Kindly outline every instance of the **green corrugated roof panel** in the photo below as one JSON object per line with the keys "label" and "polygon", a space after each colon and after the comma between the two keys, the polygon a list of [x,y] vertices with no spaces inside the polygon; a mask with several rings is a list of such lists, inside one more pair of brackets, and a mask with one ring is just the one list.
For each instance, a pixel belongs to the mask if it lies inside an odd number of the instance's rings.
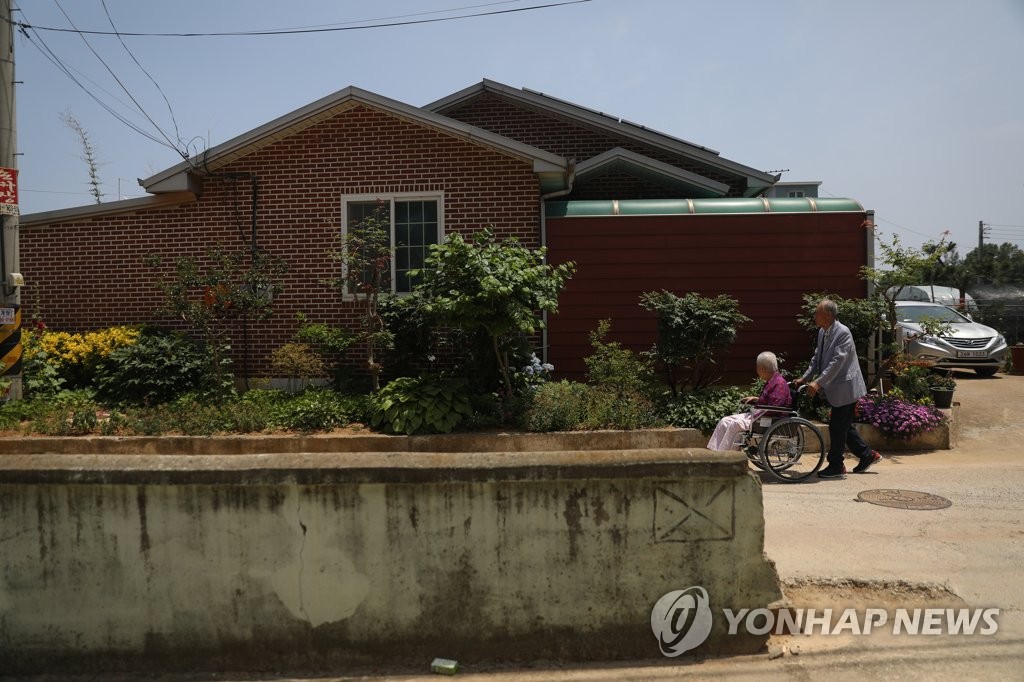
{"label": "green corrugated roof panel", "polygon": [[546,215],[550,217],[582,217],[628,215],[710,215],[723,214],[864,212],[863,206],[855,200],[843,198],[712,198],[707,199],[653,200],[623,200],[551,201],[546,204]]}

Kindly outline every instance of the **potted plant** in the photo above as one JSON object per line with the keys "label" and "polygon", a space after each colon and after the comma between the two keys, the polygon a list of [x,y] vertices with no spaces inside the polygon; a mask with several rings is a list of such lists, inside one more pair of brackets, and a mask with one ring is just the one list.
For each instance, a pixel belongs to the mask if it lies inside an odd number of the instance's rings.
{"label": "potted plant", "polygon": [[947,372],[943,374],[933,374],[929,379],[929,388],[932,399],[936,407],[941,408],[950,408],[952,403],[952,398],[956,385],[955,379],[951,376],[951,372]]}

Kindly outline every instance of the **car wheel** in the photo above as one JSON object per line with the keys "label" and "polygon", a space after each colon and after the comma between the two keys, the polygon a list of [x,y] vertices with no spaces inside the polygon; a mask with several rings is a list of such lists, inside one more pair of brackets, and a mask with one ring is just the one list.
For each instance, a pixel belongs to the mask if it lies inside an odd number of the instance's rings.
{"label": "car wheel", "polygon": [[975,368],[974,370],[977,375],[985,377],[990,377],[996,374],[999,368],[988,367],[983,368]]}

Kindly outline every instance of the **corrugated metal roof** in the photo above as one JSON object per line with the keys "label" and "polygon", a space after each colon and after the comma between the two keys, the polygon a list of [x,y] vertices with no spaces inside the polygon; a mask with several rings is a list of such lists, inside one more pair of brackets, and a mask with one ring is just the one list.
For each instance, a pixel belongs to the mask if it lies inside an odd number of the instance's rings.
{"label": "corrugated metal roof", "polygon": [[717,215],[777,213],[817,213],[864,212],[864,207],[856,200],[843,198],[710,198],[706,199],[650,200],[598,200],[576,201],[551,201],[546,203],[546,216],[551,217],[582,217],[644,215]]}

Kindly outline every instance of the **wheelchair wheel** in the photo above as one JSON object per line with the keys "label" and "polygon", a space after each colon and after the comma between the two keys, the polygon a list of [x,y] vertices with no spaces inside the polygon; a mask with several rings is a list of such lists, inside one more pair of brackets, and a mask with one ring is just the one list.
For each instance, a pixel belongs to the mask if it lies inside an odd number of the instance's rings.
{"label": "wheelchair wheel", "polygon": [[759,454],[764,469],[768,471],[777,479],[783,482],[797,482],[807,478],[819,470],[825,459],[826,454],[824,440],[819,430],[808,420],[798,417],[790,417],[776,422],[769,427],[760,441]]}

